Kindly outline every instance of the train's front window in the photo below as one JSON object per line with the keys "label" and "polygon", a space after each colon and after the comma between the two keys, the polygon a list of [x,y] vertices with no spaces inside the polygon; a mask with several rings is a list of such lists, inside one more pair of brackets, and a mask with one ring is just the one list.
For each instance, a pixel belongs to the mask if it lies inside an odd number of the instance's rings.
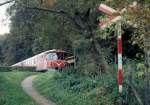
{"label": "train's front window", "polygon": [[64,60],[64,53],[57,53],[58,59],[60,60]]}
{"label": "train's front window", "polygon": [[55,53],[50,53],[47,55],[47,59],[50,60],[58,60],[57,54]]}

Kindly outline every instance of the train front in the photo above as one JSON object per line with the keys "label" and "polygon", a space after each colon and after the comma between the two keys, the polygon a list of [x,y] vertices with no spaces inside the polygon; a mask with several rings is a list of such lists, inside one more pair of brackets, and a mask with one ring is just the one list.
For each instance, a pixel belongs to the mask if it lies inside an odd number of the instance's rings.
{"label": "train front", "polygon": [[47,62],[47,69],[61,69],[66,67],[67,65],[67,61],[65,59],[65,52],[63,51],[57,51],[53,52],[49,52],[46,56]]}

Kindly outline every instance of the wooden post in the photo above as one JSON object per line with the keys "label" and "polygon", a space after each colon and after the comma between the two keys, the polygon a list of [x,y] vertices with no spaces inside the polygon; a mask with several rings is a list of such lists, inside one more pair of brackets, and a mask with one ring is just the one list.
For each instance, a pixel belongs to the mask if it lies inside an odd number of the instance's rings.
{"label": "wooden post", "polygon": [[[131,92],[131,89],[134,94],[139,104],[139,105],[143,105],[142,101],[139,94],[138,93],[135,88],[133,84],[133,79],[132,74],[133,76],[133,70],[135,69],[131,68],[130,64],[128,67],[129,72],[128,81],[128,91],[129,91],[128,94],[131,94],[129,92]],[[127,98],[126,100],[128,100]],[[130,98],[130,97],[129,96],[129,98]]]}
{"label": "wooden post", "polygon": [[[133,73],[131,66],[131,64],[130,66],[129,64],[127,69],[129,73],[128,78],[128,84],[133,84],[132,83],[132,71]],[[126,100],[127,104],[130,98],[129,95],[131,92],[131,87],[128,85],[127,86],[126,96]]]}
{"label": "wooden post", "polygon": [[145,105],[149,105],[150,101],[150,71],[149,73],[150,65],[150,51],[147,49],[150,49],[150,41],[149,43],[150,38],[148,37],[149,38],[145,38],[144,43],[144,47],[145,47],[144,51],[145,55],[145,65],[146,69],[145,74],[146,79],[145,86]]}

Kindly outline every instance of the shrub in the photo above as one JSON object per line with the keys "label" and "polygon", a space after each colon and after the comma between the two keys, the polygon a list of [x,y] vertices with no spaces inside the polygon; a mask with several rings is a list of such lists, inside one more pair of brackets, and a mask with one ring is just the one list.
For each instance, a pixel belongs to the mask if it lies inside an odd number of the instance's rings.
{"label": "shrub", "polygon": [[31,72],[35,71],[35,68],[33,67],[0,67],[0,72],[5,72],[18,71],[22,71],[20,72],[25,71],[30,71]]}
{"label": "shrub", "polygon": [[[76,59],[76,65],[75,65],[77,70],[79,71],[77,72],[83,73],[87,75],[96,75],[100,73],[100,72],[104,72],[106,71],[106,67],[109,65],[105,64],[106,62],[105,56],[106,52],[107,51],[103,51],[105,50],[99,46],[99,42],[96,46],[94,41],[89,39],[81,39],[74,42],[74,51]],[[96,50],[99,49],[99,51]],[[98,45],[98,49],[97,47]]]}
{"label": "shrub", "polygon": [[34,72],[35,71],[35,67],[12,67],[12,71],[27,71]]}
{"label": "shrub", "polygon": [[0,72],[8,72],[12,71],[12,68],[10,67],[0,67]]}

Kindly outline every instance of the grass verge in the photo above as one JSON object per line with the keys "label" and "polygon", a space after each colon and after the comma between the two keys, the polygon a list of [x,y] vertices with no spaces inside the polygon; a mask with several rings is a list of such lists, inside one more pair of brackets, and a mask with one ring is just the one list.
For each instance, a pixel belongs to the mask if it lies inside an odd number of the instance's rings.
{"label": "grass verge", "polygon": [[36,73],[30,72],[0,72],[0,105],[38,105],[37,103],[24,92],[21,86],[21,81],[26,77],[30,75],[35,74]]}
{"label": "grass verge", "polygon": [[75,70],[71,69],[61,72],[49,73],[45,73],[41,75],[38,76],[34,82],[34,84],[38,91],[42,94],[49,99],[53,100],[58,105],[138,105],[138,102],[131,88],[128,84],[132,76],[132,84],[135,88],[139,94],[140,97],[143,103],[145,98],[146,89],[144,85],[146,80],[144,71],[146,70],[143,63],[141,62],[131,61],[124,64],[123,68],[124,76],[123,87],[123,91],[122,95],[118,94],[117,73],[117,65],[111,64],[113,65],[110,65],[111,69],[106,74],[102,74],[94,77],[82,75],[76,72]]}
{"label": "grass verge", "polygon": [[70,72],[66,72],[58,73],[59,72],[53,73],[45,73],[41,75],[38,76],[34,82],[34,84],[38,91],[48,99],[52,100],[53,101],[59,105],[121,105],[120,102],[122,101],[121,97],[118,96],[118,89],[116,79],[109,75],[106,75],[101,78],[96,77],[92,77],[86,76],[71,72],[68,70]]}

